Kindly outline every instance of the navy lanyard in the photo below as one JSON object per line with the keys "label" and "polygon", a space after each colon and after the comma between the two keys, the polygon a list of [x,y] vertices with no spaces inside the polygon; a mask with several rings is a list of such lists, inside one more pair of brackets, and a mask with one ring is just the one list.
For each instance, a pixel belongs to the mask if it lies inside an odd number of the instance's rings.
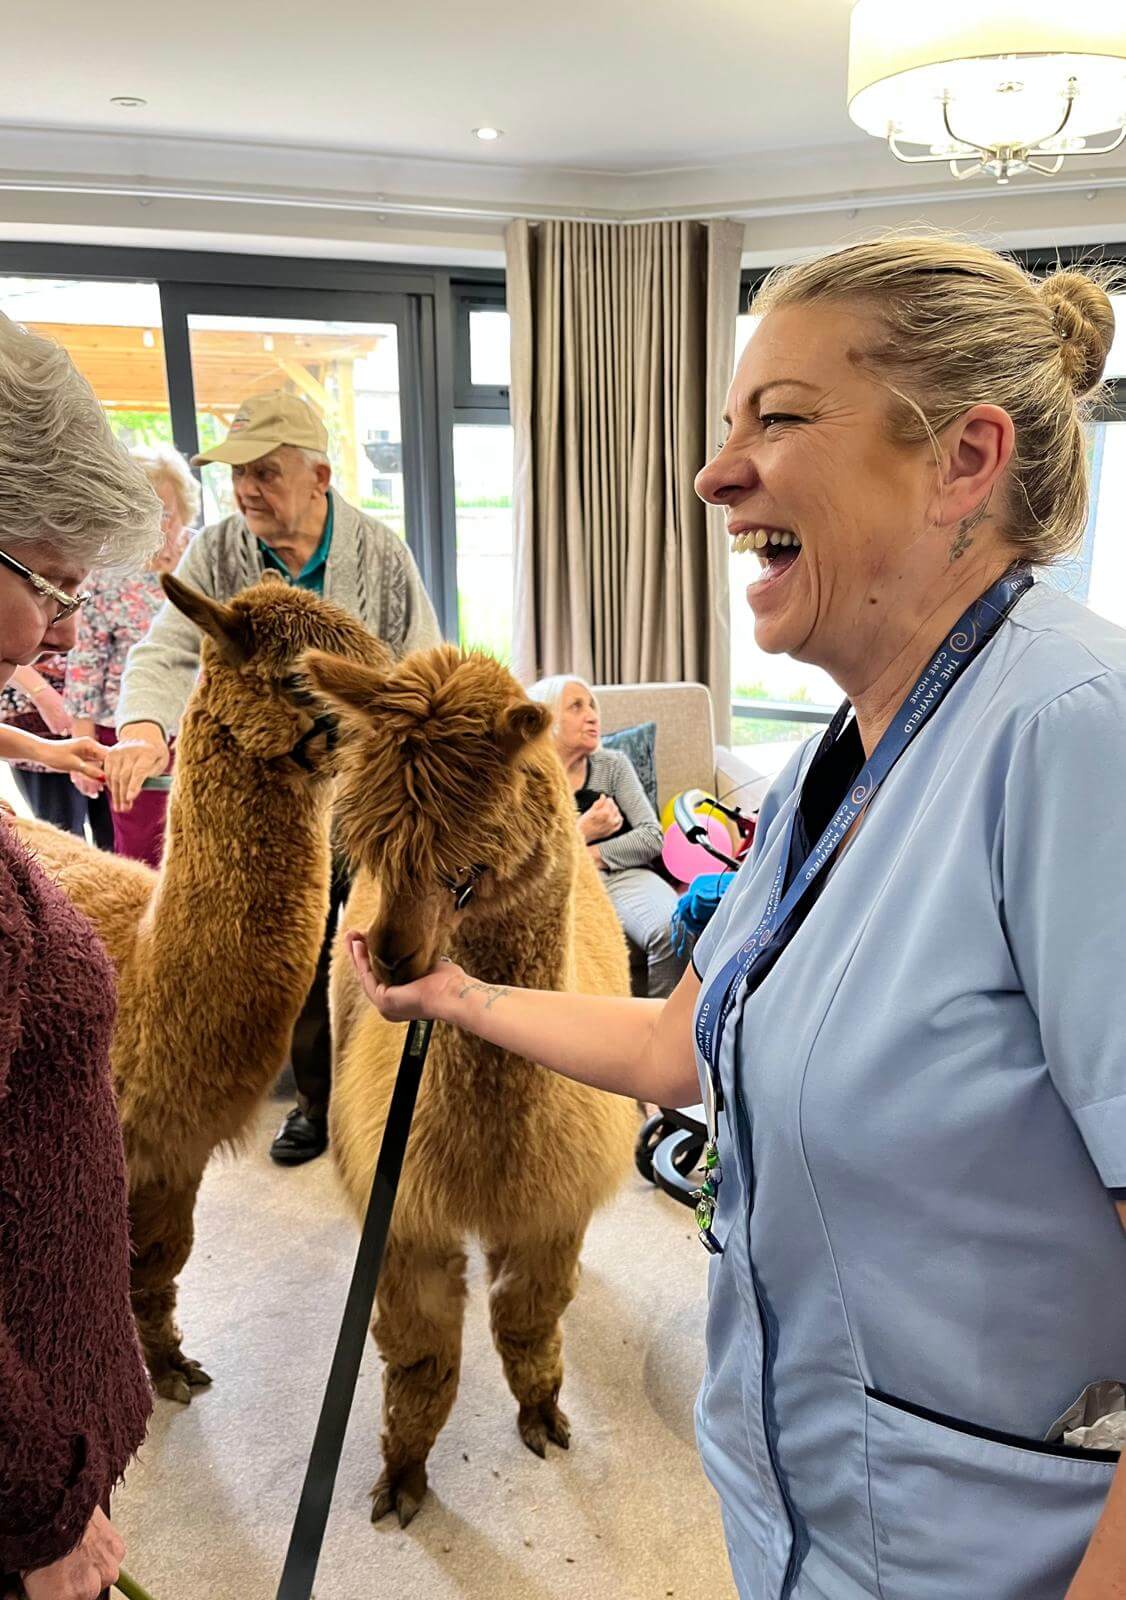
{"label": "navy lanyard", "polygon": [[[721,1175],[716,1147],[721,1096],[719,1066],[723,1033],[741,993],[763,961],[780,953],[775,941],[815,881],[833,859],[848,830],[961,673],[976,659],[1034,579],[1026,567],[1014,567],[967,609],[926,668],[812,850],[783,894],[798,813],[795,805],[766,908],[758,926],[710,982],[696,1012],[695,1041],[706,1068],[704,1088],[709,1140],[704,1159],[705,1182],[698,1194],[697,1219],[705,1246],[719,1250],[710,1229]],[[822,740],[815,761],[838,740],[852,707],[847,700],[839,709]]]}

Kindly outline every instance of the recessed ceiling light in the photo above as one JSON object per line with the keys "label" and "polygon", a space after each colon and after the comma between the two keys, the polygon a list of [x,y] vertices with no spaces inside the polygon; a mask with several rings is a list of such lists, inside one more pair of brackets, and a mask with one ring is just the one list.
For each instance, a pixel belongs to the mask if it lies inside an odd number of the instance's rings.
{"label": "recessed ceiling light", "polygon": [[110,103],[116,106],[124,108],[140,108],[145,107],[148,103],[146,99],[140,97],[123,95],[111,97]]}
{"label": "recessed ceiling light", "polygon": [[490,126],[484,126],[473,129],[473,132],[478,139],[487,142],[495,141],[502,136],[503,130]]}

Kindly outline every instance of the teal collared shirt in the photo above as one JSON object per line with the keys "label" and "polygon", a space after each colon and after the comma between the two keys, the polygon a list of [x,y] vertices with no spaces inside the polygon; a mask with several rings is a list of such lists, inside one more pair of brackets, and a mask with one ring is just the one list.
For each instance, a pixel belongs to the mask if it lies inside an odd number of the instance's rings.
{"label": "teal collared shirt", "polygon": [[292,575],[273,549],[259,539],[258,543],[266,565],[278,571],[292,584],[319,594],[323,594],[328,555],[333,534],[334,516],[333,502],[330,495],[323,534],[317,547],[303,568],[296,576]]}

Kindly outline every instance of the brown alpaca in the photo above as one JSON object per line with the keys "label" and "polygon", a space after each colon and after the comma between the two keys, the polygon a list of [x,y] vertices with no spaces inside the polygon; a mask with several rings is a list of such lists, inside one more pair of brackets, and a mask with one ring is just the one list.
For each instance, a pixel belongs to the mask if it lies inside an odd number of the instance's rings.
{"label": "brown alpaca", "polygon": [[19,830],[99,930],[118,972],[119,1007],[111,1058],[126,1151],[133,1253],[132,1298],[142,1344],[157,1393],[184,1403],[210,1378],[184,1354],[175,1320],[176,1280],[192,1248],[194,1200],[208,1159],[218,1145],[237,1142],[284,1063],[293,1027],[312,981],[327,915],[330,862],[329,826],[334,762],[294,679],[298,657],[314,645],[378,666],[389,661],[388,651],[346,612],[270,575],[228,604],[221,604],[165,576],[164,593],[205,632],[201,674],[181,727],[161,872],[96,850],[43,823],[19,823]]}
{"label": "brown alpaca", "polygon": [[[365,927],[374,968],[402,983],[426,971],[442,950],[478,979],[546,989],[628,995],[628,958],[616,917],[577,833],[572,795],[549,737],[547,711],[530,703],[509,673],[488,656],[464,656],[449,646],[421,652],[384,674],[314,653],[305,663],[311,681],[340,714],[343,741],[337,817],[342,842],[359,874],[341,927]],[[458,1386],[468,1238],[482,1243],[491,1284],[491,1324],[527,1446],[542,1457],[548,1441],[567,1447],[570,1427],[557,1402],[563,1375],[560,1320],[575,1291],[582,1241],[593,1210],[612,1197],[628,1169],[636,1120],[632,1103],[576,1084],[442,1024],[433,1034],[379,1287],[373,1332],[384,1359],[383,1471],[373,1491],[373,1521],[394,1509],[405,1527],[426,1493],[426,1459],[450,1411]],[[366,1205],[405,1030],[383,1020],[364,998],[339,939],[332,974],[334,1077],[331,1146],[356,1211]],[[453,891],[474,874],[474,896],[459,913]]]}

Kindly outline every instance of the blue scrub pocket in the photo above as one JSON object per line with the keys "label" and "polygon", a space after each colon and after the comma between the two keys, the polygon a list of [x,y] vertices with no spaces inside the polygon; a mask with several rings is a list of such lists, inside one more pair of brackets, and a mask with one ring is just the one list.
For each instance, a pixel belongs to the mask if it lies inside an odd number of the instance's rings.
{"label": "blue scrub pocket", "polygon": [[1063,1447],[1007,1441],[951,1419],[943,1421],[869,1389],[866,1393],[868,1467],[879,1590],[885,1600],[945,1600],[976,1595],[993,1600],[1063,1600],[1093,1532],[1116,1469],[1115,1459]]}

